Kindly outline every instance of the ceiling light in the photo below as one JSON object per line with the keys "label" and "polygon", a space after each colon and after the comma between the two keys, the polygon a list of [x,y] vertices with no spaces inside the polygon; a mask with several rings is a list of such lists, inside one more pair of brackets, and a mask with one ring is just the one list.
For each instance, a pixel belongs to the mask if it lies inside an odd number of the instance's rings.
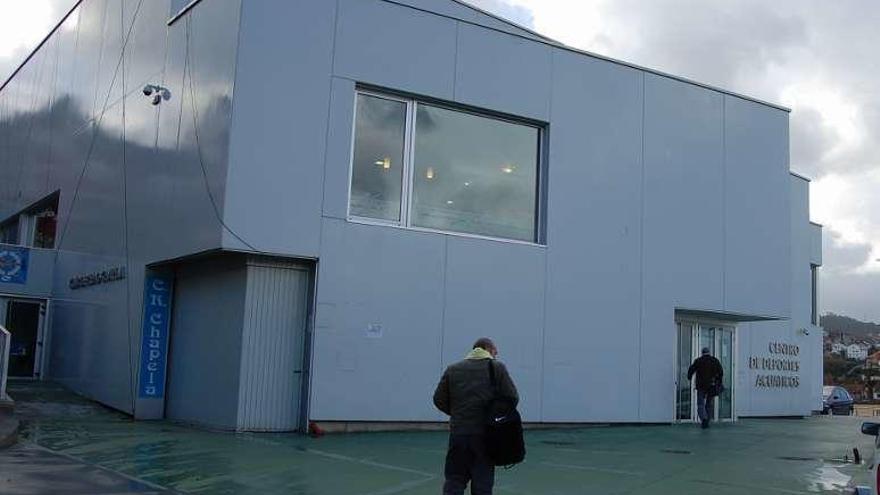
{"label": "ceiling light", "polygon": [[513,173],[515,169],[515,166],[511,165],[506,165],[501,168],[502,172],[509,174]]}
{"label": "ceiling light", "polygon": [[464,185],[465,187],[469,187],[471,184],[471,182],[467,181],[469,182],[465,182]]}
{"label": "ceiling light", "polygon": [[435,173],[433,167],[428,167],[426,171],[426,179],[431,180],[433,180],[435,176]]}
{"label": "ceiling light", "polygon": [[448,205],[452,205],[453,203],[453,201],[451,200],[447,200],[446,204]]}

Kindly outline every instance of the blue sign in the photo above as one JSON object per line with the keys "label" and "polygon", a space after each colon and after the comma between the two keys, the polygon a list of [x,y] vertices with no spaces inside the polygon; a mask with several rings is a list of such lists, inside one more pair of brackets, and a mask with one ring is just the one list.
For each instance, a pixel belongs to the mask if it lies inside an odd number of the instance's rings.
{"label": "blue sign", "polygon": [[0,247],[0,282],[14,284],[25,284],[27,281],[29,254],[29,250],[25,248],[6,246]]}
{"label": "blue sign", "polygon": [[170,321],[171,288],[172,284],[170,278],[159,276],[147,276],[145,280],[144,315],[142,334],[140,371],[139,382],[139,398],[164,398],[164,393],[166,362]]}

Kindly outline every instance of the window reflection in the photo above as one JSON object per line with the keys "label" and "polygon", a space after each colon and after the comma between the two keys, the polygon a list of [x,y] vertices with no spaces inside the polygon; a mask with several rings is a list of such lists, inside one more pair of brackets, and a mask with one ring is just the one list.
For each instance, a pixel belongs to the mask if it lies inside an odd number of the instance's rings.
{"label": "window reflection", "polygon": [[412,225],[422,227],[528,241],[535,241],[535,236],[539,130],[533,127],[419,103],[416,119],[412,209]]}
{"label": "window reflection", "polygon": [[407,106],[404,102],[367,95],[359,94],[357,100],[355,139],[351,186],[350,213],[355,216],[394,221],[400,221]]}

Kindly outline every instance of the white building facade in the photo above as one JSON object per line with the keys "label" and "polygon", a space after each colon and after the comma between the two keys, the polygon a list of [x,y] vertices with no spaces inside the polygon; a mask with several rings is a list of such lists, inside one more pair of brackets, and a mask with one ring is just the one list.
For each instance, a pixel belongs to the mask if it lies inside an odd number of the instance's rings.
{"label": "white building facade", "polygon": [[868,348],[863,345],[854,343],[845,347],[845,354],[848,359],[855,359],[862,360],[867,359],[868,353]]}
{"label": "white building facade", "polygon": [[0,283],[8,323],[34,352],[21,356],[18,374],[56,380],[72,390],[143,419],[161,418],[235,430],[296,430],[313,420],[328,426],[443,422],[429,399],[440,374],[482,335],[494,338],[521,394],[524,421],[538,423],[675,422],[695,419],[694,394],[683,373],[705,345],[724,363],[727,390],[716,406],[718,418],[804,415],[821,408],[822,348],[816,293],[821,255],[821,226],[809,222],[809,181],[789,171],[789,110],[690,81],[575,50],[452,0],[171,1],[83,0],[0,91],[0,233],[10,272]]}

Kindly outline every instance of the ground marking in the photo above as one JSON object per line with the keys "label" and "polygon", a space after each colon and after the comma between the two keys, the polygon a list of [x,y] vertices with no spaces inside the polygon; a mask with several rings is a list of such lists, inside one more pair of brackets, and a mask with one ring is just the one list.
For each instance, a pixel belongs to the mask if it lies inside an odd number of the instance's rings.
{"label": "ground marking", "polygon": [[777,493],[795,495],[806,495],[810,492],[795,490],[790,490],[782,488],[763,486],[757,486],[731,483],[712,480],[706,480],[694,479],[689,481],[696,483],[720,486],[726,486],[734,488],[745,488],[750,490],[775,492]]}
{"label": "ground marking", "polygon": [[388,469],[406,473],[419,475],[425,477],[436,477],[433,473],[412,469],[404,467],[372,461],[365,459],[360,459],[352,457],[314,449],[306,449],[305,452],[332,459],[339,460]]}
{"label": "ground marking", "polygon": [[83,464],[87,465],[105,472],[111,473],[133,482],[137,482],[154,489],[165,492],[174,493],[181,493],[173,489],[144,480],[110,468],[58,451],[35,444],[29,443],[22,446],[35,450],[39,450]]}
{"label": "ground marking", "polygon": [[605,472],[613,474],[619,474],[635,476],[645,476],[647,473],[642,472],[622,470],[589,466],[566,464],[547,462],[541,462],[542,465],[559,468],[580,470],[601,472]]}

